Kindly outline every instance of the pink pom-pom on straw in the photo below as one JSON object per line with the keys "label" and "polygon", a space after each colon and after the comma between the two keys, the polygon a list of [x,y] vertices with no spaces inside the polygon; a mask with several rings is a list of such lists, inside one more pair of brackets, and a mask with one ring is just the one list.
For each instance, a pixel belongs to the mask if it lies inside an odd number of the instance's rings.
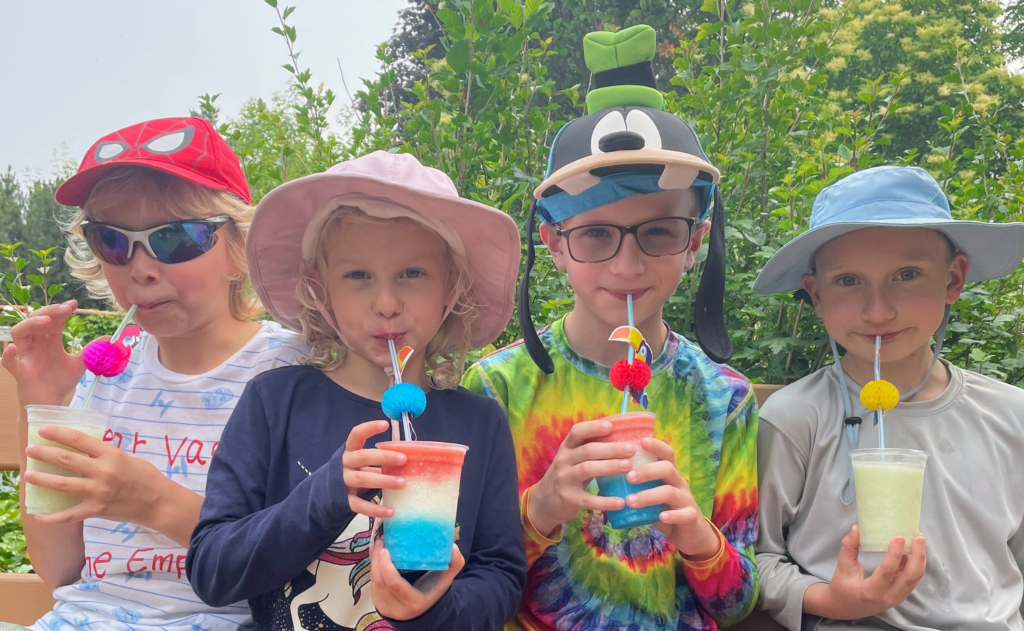
{"label": "pink pom-pom on straw", "polygon": [[104,340],[94,340],[85,346],[83,350],[83,361],[87,370],[96,375],[107,376],[106,374],[117,362],[118,356],[116,347],[108,341]]}

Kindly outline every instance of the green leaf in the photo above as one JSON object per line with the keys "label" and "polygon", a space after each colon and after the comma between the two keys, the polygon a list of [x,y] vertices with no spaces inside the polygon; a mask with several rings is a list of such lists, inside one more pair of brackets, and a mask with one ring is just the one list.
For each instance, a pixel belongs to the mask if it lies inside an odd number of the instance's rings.
{"label": "green leaf", "polygon": [[10,287],[10,289],[12,296],[18,304],[27,305],[30,300],[30,289],[15,285]]}
{"label": "green leaf", "polygon": [[525,15],[528,17],[532,16],[540,7],[542,3],[542,0],[525,0]]}
{"label": "green leaf", "polygon": [[19,257],[14,260],[14,265],[16,270],[20,272],[28,263],[25,259]]}
{"label": "green leaf", "polygon": [[42,275],[27,275],[26,278],[34,285],[40,285],[40,286],[44,283],[44,279]]}
{"label": "green leaf", "polygon": [[286,19],[295,11],[296,7],[292,6],[288,7],[286,7],[283,13],[283,19]]}
{"label": "green leaf", "polygon": [[65,284],[53,284],[48,287],[47,292],[48,297],[51,298],[55,297],[65,286]]}
{"label": "green leaf", "polygon": [[453,45],[448,51],[446,55],[446,61],[451,68],[457,73],[465,73],[469,67],[470,59],[469,42],[465,40],[460,40]]}
{"label": "green leaf", "polygon": [[704,1],[700,8],[700,11],[710,13],[715,15],[719,15],[719,3],[715,0],[704,0]]}
{"label": "green leaf", "polygon": [[277,6],[277,0],[263,0],[270,6],[276,8]]}

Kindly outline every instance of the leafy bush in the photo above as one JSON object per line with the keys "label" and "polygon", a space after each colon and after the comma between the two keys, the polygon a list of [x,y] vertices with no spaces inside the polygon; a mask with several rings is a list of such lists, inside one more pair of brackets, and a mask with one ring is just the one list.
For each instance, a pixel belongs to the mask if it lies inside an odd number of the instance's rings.
{"label": "leafy bush", "polygon": [[26,573],[31,571],[31,565],[26,556],[26,545],[20,522],[18,492],[18,473],[9,471],[0,471],[0,572],[9,572]]}

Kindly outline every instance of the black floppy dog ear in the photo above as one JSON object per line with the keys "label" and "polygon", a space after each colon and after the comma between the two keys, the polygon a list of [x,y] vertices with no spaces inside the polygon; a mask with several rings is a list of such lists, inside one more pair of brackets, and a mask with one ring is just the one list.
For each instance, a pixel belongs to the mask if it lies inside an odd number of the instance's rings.
{"label": "black floppy dog ear", "polygon": [[725,255],[724,206],[719,188],[715,187],[708,253],[694,305],[696,338],[701,348],[707,356],[717,363],[723,363],[729,360],[733,353],[733,348],[725,322],[724,301],[726,264]]}
{"label": "black floppy dog ear", "polygon": [[552,374],[554,370],[553,361],[542,344],[532,321],[530,309],[530,299],[529,284],[536,254],[533,240],[535,219],[536,201],[532,200],[529,210],[526,229],[527,251],[526,266],[518,288],[518,318],[524,343],[533,361],[547,374]]}

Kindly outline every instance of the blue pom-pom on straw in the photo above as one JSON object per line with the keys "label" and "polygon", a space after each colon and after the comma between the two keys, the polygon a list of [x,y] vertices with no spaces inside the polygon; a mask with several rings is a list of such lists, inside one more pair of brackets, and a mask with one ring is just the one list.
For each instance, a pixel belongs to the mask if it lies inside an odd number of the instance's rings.
{"label": "blue pom-pom on straw", "polygon": [[398,383],[387,389],[382,398],[381,404],[385,415],[394,420],[401,420],[403,412],[407,412],[414,418],[422,414],[426,406],[426,395],[420,387],[411,383]]}

